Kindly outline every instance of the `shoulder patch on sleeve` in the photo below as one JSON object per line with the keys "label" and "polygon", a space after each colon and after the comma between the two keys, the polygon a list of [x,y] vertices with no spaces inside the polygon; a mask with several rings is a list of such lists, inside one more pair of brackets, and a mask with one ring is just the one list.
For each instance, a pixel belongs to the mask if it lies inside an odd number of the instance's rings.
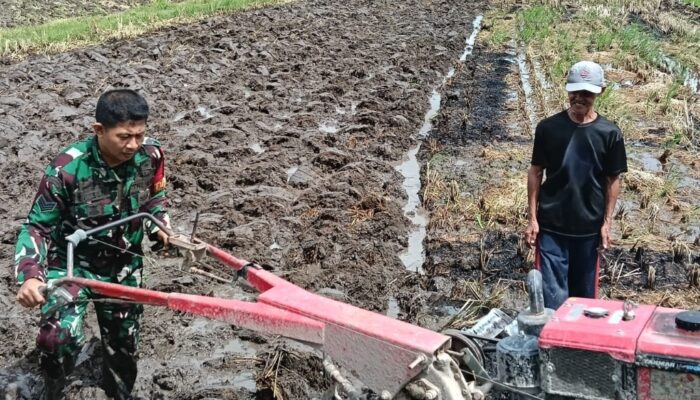
{"label": "shoulder patch on sleeve", "polygon": [[42,212],[50,212],[56,209],[57,205],[57,203],[52,200],[44,195],[44,193],[37,198],[36,203],[39,208]]}

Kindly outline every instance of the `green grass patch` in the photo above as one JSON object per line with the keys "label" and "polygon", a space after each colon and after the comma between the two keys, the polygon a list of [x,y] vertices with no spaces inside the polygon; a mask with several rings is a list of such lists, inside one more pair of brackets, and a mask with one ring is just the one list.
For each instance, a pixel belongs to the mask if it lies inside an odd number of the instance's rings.
{"label": "green grass patch", "polygon": [[486,41],[489,45],[496,46],[500,46],[506,42],[510,39],[510,35],[509,31],[506,27],[498,25],[494,27],[490,33]]}
{"label": "green grass patch", "polygon": [[527,44],[534,41],[540,41],[544,39],[548,36],[555,25],[561,18],[561,14],[559,10],[555,8],[547,6],[538,5],[526,9],[518,15],[519,29],[519,35],[521,40]]}
{"label": "green grass patch", "polygon": [[634,54],[649,66],[659,66],[661,62],[662,58],[659,41],[650,33],[646,31],[643,27],[638,24],[631,24],[616,32],[616,40],[619,44],[621,51]]}
{"label": "green grass patch", "polygon": [[187,0],[175,3],[165,0],[160,0],[153,3],[110,15],[78,17],[53,21],[42,25],[0,29],[0,55],[7,56],[54,50],[59,51],[94,44],[113,38],[136,36],[176,22],[186,22],[209,16],[231,12],[241,9],[284,2],[280,0]]}
{"label": "green grass patch", "polygon": [[700,7],[700,0],[684,0],[686,4],[691,5],[696,7]]}

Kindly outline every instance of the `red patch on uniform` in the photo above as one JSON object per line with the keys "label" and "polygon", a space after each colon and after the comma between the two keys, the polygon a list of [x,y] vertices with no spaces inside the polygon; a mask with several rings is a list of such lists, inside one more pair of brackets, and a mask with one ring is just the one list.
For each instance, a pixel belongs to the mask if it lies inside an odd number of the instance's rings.
{"label": "red patch on uniform", "polygon": [[158,160],[158,164],[152,180],[151,189],[154,194],[164,189],[165,189],[166,185],[165,172],[164,168],[165,164],[164,157],[162,150],[159,150],[161,156]]}
{"label": "red patch on uniform", "polygon": [[162,179],[157,182],[154,183],[152,189],[153,192],[155,193],[165,189],[166,185],[166,180],[164,176]]}

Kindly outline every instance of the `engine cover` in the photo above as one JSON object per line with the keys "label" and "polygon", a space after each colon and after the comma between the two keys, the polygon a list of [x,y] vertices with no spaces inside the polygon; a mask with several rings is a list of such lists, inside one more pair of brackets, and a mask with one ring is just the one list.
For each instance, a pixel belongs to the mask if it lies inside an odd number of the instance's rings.
{"label": "engine cover", "polygon": [[678,328],[675,319],[681,310],[658,307],[638,340],[638,350],[636,359],[638,367],[638,400],[663,400],[700,399],[700,331],[694,331]]}
{"label": "engine cover", "polygon": [[543,391],[547,394],[594,400],[628,400],[636,399],[636,384],[637,380],[635,368],[637,341],[656,308],[652,306],[639,306],[632,320],[623,319],[623,302],[592,299],[570,298],[556,311],[553,318],[545,326],[540,335],[541,381]]}

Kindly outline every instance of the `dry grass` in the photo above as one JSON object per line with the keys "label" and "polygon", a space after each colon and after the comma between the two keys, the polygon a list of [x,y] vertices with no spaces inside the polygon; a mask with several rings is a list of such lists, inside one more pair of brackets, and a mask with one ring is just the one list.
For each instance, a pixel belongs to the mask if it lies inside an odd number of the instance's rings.
{"label": "dry grass", "polygon": [[300,218],[303,221],[310,221],[316,219],[321,213],[321,211],[317,208],[309,208],[301,213]]}
{"label": "dry grass", "polygon": [[451,300],[461,301],[465,302],[459,313],[455,315],[448,325],[454,328],[459,329],[465,326],[470,326],[477,322],[484,314],[494,308],[503,308],[508,298],[509,297],[522,297],[526,294],[524,283],[501,279],[494,284],[486,284],[482,281],[464,281],[454,286],[450,295]]}
{"label": "dry grass", "polygon": [[284,395],[278,384],[278,376],[281,363],[286,353],[282,350],[278,349],[271,353],[265,362],[265,364],[262,373],[257,376],[256,381],[258,387],[266,388],[270,388],[274,399],[280,400],[284,400]]}
{"label": "dry grass", "polygon": [[481,209],[484,215],[487,220],[493,220],[505,224],[510,224],[518,226],[522,225],[526,219],[527,215],[527,179],[524,172],[514,176],[503,180],[494,186],[486,188],[481,196],[479,203]]}
{"label": "dry grass", "polygon": [[365,195],[355,204],[349,209],[352,220],[351,225],[353,226],[364,222],[373,218],[375,213],[383,211],[386,209],[386,198],[376,193],[370,193]]}
{"label": "dry grass", "polygon": [[[645,135],[645,127],[651,121],[668,132],[667,142],[687,147],[698,147],[698,137],[692,116],[698,114],[693,97],[684,95],[682,83],[687,69],[698,71],[700,67],[700,25],[679,13],[661,10],[669,7],[658,0],[649,1],[635,0],[590,1],[568,0],[546,0],[528,3],[518,13],[518,32],[529,60],[540,63],[548,81],[555,84],[550,88],[544,88],[532,81],[533,92],[542,109],[548,109],[547,105],[553,104],[555,109],[567,106],[567,98],[562,84],[568,67],[578,60],[589,59],[605,65],[609,87],[625,82],[625,86],[608,90],[597,102],[601,113],[618,124],[628,139],[642,139]],[[654,29],[668,33],[665,37],[656,36]],[[655,101],[640,101],[640,99],[655,99]],[[576,10],[574,14],[569,14],[572,9]]]}
{"label": "dry grass", "polygon": [[432,231],[437,230],[459,230],[470,222],[478,212],[478,208],[472,198],[466,194],[462,192],[458,181],[452,179],[448,180],[442,173],[434,168],[434,163],[429,162],[426,167],[426,173],[424,178],[425,184],[423,192],[423,207],[430,211],[431,213],[427,228]]}
{"label": "dry grass", "polygon": [[608,297],[612,299],[627,300],[628,299],[640,304],[645,304],[654,305],[672,308],[689,309],[696,309],[700,308],[700,291],[697,287],[691,288],[679,288],[659,290],[648,290],[640,291],[632,289],[627,289],[612,287],[609,292]]}
{"label": "dry grass", "polygon": [[630,169],[624,176],[624,181],[627,189],[642,194],[646,194],[653,195],[658,192],[660,188],[664,186],[664,180],[660,177],[655,175],[655,174],[640,170]]}
{"label": "dry grass", "polygon": [[486,146],[482,148],[479,157],[489,162],[504,161],[525,161],[529,160],[531,150],[531,146],[517,146],[511,143],[508,143],[507,147]]}

